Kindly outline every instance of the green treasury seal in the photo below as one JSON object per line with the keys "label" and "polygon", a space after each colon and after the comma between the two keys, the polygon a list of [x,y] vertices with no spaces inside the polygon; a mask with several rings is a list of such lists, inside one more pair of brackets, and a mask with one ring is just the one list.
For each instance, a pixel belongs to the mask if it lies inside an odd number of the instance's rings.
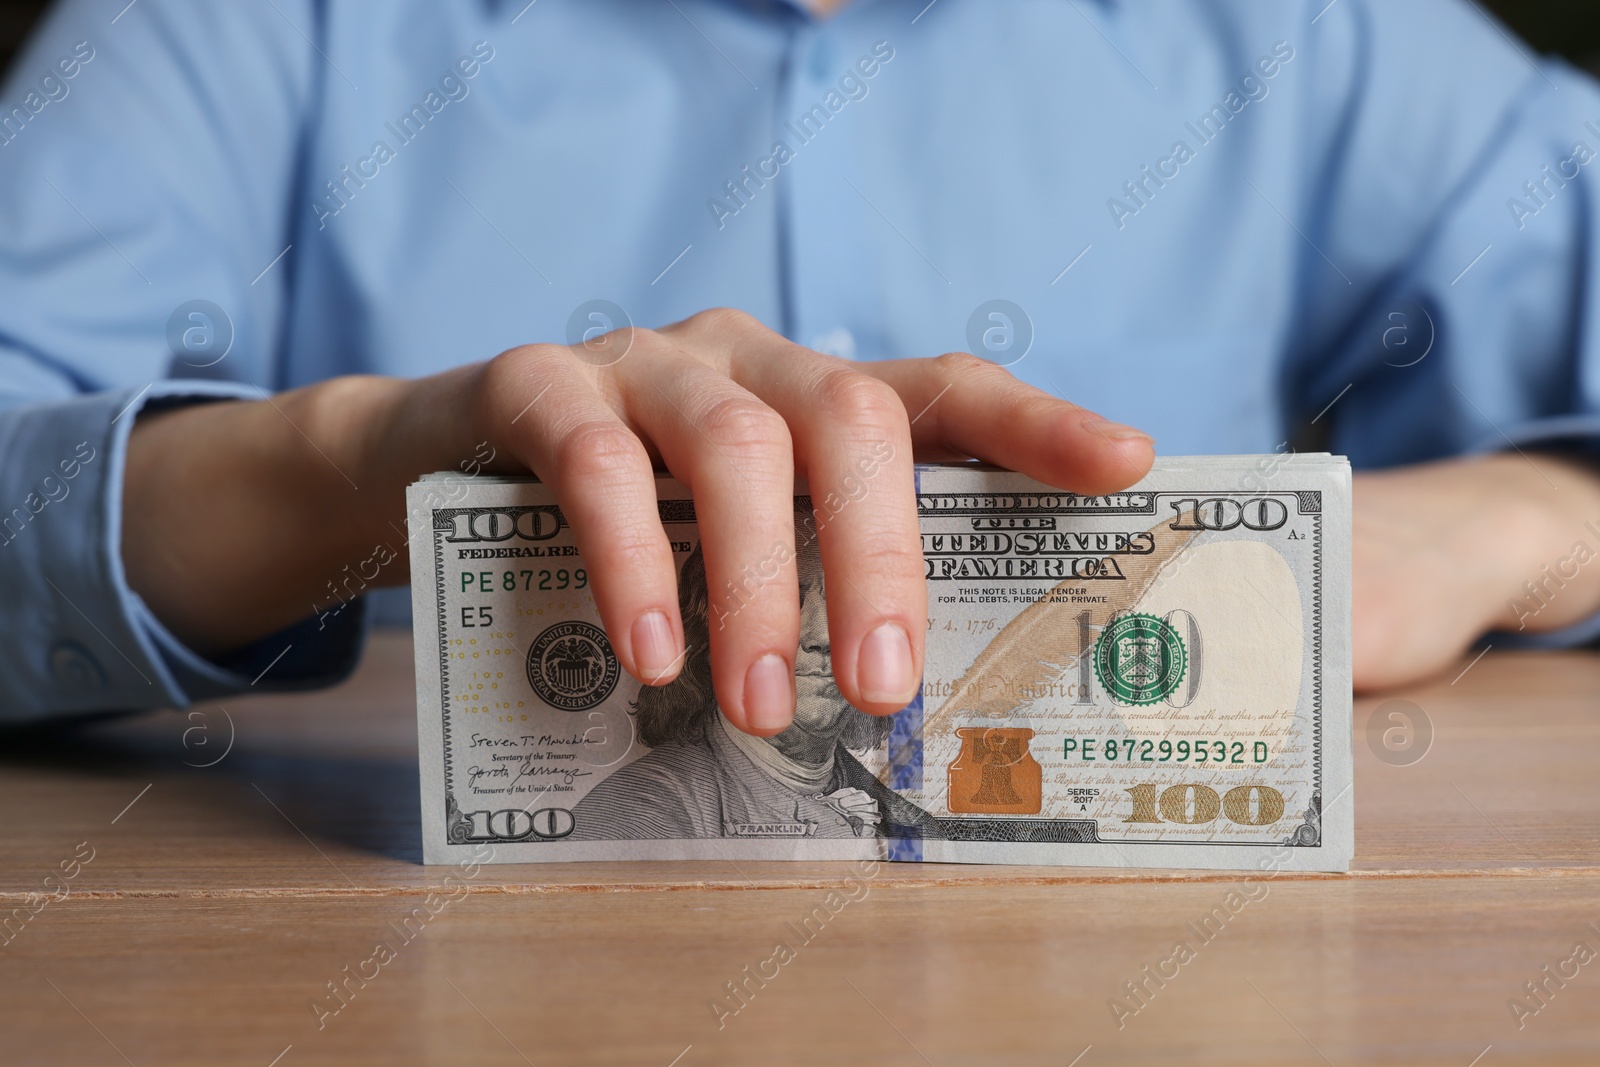
{"label": "green treasury seal", "polygon": [[1187,650],[1176,630],[1161,618],[1143,613],[1131,613],[1115,619],[1100,635],[1094,651],[1095,670],[1102,684],[1117,703],[1139,705],[1157,703],[1174,691],[1184,678],[1187,665]]}

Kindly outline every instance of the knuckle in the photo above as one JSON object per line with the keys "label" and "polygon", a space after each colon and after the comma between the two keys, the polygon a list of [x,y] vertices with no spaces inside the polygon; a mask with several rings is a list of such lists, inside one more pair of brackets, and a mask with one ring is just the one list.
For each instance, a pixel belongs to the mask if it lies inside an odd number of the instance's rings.
{"label": "knuckle", "polygon": [[891,387],[878,379],[846,367],[839,367],[826,372],[818,382],[818,400],[831,415],[851,423],[884,427],[906,420],[906,412],[897,392]]}
{"label": "knuckle", "polygon": [[716,332],[748,330],[760,326],[759,321],[747,313],[736,308],[724,307],[713,307],[697,313],[687,320],[690,325]]}
{"label": "knuckle", "polygon": [[1013,376],[1006,368],[968,352],[950,352],[937,357],[934,362],[946,384],[958,384],[980,378],[1000,378],[1009,379]]}
{"label": "knuckle", "polygon": [[1006,367],[966,352],[950,352],[933,359],[936,380],[942,391],[955,390],[959,393],[970,390],[986,397],[1012,403],[1034,401],[1047,405],[1055,401],[1049,395],[1024,384]]}
{"label": "knuckle", "polygon": [[729,396],[716,401],[707,408],[700,421],[701,428],[709,438],[721,445],[734,449],[756,451],[790,449],[791,443],[787,424],[776,411],[752,397],[742,396]]}
{"label": "knuckle", "polygon": [[649,327],[629,326],[616,329],[572,349],[573,357],[592,371],[596,387],[609,397],[616,398],[622,379],[627,377],[627,357],[636,353],[645,360],[659,359],[670,345],[662,335]]}
{"label": "knuckle", "polygon": [[664,346],[665,342],[663,337],[657,330],[647,327],[634,326],[629,328],[612,331],[613,335],[627,335],[624,339],[646,351],[654,351]]}
{"label": "knuckle", "polygon": [[517,346],[507,350],[496,357],[492,362],[509,371],[520,371],[532,367],[547,367],[565,360],[568,355],[567,350],[562,346],[551,343],[534,343]]}
{"label": "knuckle", "polygon": [[621,423],[592,421],[575,426],[563,435],[554,450],[554,461],[563,478],[576,485],[592,480],[611,480],[636,472],[648,472],[650,468],[649,456],[640,440]]}
{"label": "knuckle", "polygon": [[920,580],[925,572],[923,556],[914,534],[909,542],[894,538],[877,538],[851,554],[851,565],[857,572],[874,580],[908,582]]}
{"label": "knuckle", "polygon": [[547,377],[559,367],[567,355],[565,349],[551,344],[530,344],[513,347],[492,358],[484,367],[484,383],[491,396],[505,391],[524,387],[538,377]]}
{"label": "knuckle", "polygon": [[486,363],[477,379],[474,400],[476,410],[486,414],[492,423],[498,424],[507,418],[504,409],[510,407],[510,398],[527,377],[522,365],[519,349],[511,349],[493,358]]}
{"label": "knuckle", "polygon": [[475,383],[474,407],[496,424],[503,424],[521,414],[530,402],[550,386],[575,381],[575,374],[592,383],[591,376],[584,375],[569,351],[563,346],[552,344],[529,344],[508,349],[484,363]]}
{"label": "knuckle", "polygon": [[616,591],[623,595],[634,595],[645,601],[656,591],[650,583],[660,577],[660,569],[670,565],[670,553],[664,551],[659,524],[653,531],[643,525],[614,527],[606,531],[606,539],[597,554],[598,567],[590,568],[597,583],[614,573],[625,577],[624,586]]}

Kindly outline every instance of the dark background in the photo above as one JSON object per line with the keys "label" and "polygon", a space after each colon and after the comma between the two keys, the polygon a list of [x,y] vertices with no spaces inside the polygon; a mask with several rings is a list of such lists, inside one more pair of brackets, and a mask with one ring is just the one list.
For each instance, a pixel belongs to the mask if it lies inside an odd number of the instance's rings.
{"label": "dark background", "polygon": [[[1600,4],[1592,0],[1486,0],[1485,6],[1496,12],[1528,40],[1537,51],[1557,53],[1600,73]],[[47,5],[47,0],[0,0],[0,73],[5,70],[33,22]],[[1385,2],[1403,3],[1409,0],[1385,0]]]}

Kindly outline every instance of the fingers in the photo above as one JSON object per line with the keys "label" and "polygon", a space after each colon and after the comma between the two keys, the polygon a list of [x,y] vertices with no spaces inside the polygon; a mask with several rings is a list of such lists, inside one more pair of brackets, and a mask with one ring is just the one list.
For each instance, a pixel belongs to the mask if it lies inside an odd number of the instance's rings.
{"label": "fingers", "polygon": [[911,702],[921,681],[927,606],[908,417],[895,390],[844,361],[825,357],[773,336],[753,336],[732,354],[731,374],[761,396],[785,419],[794,437],[795,461],[806,476],[827,589],[826,601],[831,663],[837,687],[851,705],[873,714],[890,714]]}
{"label": "fingers", "polygon": [[654,470],[645,446],[596,388],[594,374],[562,346],[540,345],[511,350],[487,364],[481,377],[480,408],[501,431],[506,449],[551,486],[572,529],[587,570],[596,605],[619,660],[634,677],[647,684],[664,684],[676,677],[683,663],[683,632],[676,597],[676,571],[668,539],[658,519]]}
{"label": "fingers", "polygon": [[[596,368],[559,345],[520,348],[491,361],[481,377],[480,409],[503,430],[506,450],[553,487],[584,557],[599,613],[623,666],[646,684],[663,684],[676,677],[686,655],[672,552],[657,513],[651,448],[694,494],[707,574],[710,654],[717,701],[736,727],[769,736],[790,726],[795,710],[795,667],[802,622],[801,585],[816,589],[818,566],[826,576],[826,640],[807,622],[807,664],[829,661],[839,691],[852,705],[876,715],[896,712],[914,697],[922,674],[927,611],[912,459],[977,457],[1075,492],[1098,495],[1127,487],[1147,473],[1154,454],[1150,438],[1026,385],[995,364],[968,355],[856,365],[799,347],[738,312],[714,310],[657,332],[633,330],[627,359]],[[795,472],[804,474],[814,509],[815,545],[795,542],[793,500]]]}
{"label": "fingers", "polygon": [[794,458],[789,429],[778,413],[720,371],[691,356],[662,335],[651,335],[639,357],[621,373],[627,415],[656,446],[671,473],[691,488],[695,501],[710,604],[709,630],[713,683],[720,707],[737,727],[759,735],[774,735],[791,725],[795,706],[794,673],[800,614],[793,521]]}
{"label": "fingers", "polygon": [[1116,423],[1019,381],[1002,367],[969,354],[957,353],[934,358],[863,364],[859,369],[892,385],[913,417],[912,432],[919,454],[926,458],[975,457],[1077,493],[1096,495],[1124,489],[1147,474],[1154,457],[1154,441],[1138,430]]}

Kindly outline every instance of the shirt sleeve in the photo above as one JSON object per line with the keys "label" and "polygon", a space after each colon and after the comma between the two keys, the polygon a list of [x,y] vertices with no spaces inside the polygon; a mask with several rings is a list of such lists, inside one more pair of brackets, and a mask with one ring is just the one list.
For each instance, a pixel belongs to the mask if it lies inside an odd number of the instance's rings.
{"label": "shirt sleeve", "polygon": [[[1289,367],[1290,406],[1320,423],[1331,450],[1347,454],[1358,470],[1486,451],[1519,452],[1536,471],[1542,450],[1595,451],[1600,444],[1600,91],[1592,78],[1558,60],[1535,55],[1481,9],[1458,0],[1361,0],[1333,5],[1302,27],[1314,89],[1304,100],[1308,150],[1297,223],[1305,239],[1305,328]],[[1600,616],[1533,642],[1545,646],[1572,645],[1600,636]]]}
{"label": "shirt sleeve", "polygon": [[167,0],[131,5],[119,14],[89,0],[66,0],[51,10],[0,93],[0,367],[0,721],[21,722],[68,714],[172,706],[229,692],[330,683],[348,672],[358,654],[364,622],[360,606],[305,623],[218,661],[202,658],[173,637],[127,585],[119,554],[123,457],[132,423],[153,406],[259,397],[278,385],[286,280],[294,265],[287,235],[303,116],[322,82],[311,40],[319,10],[308,0],[214,4],[199,0]]}

